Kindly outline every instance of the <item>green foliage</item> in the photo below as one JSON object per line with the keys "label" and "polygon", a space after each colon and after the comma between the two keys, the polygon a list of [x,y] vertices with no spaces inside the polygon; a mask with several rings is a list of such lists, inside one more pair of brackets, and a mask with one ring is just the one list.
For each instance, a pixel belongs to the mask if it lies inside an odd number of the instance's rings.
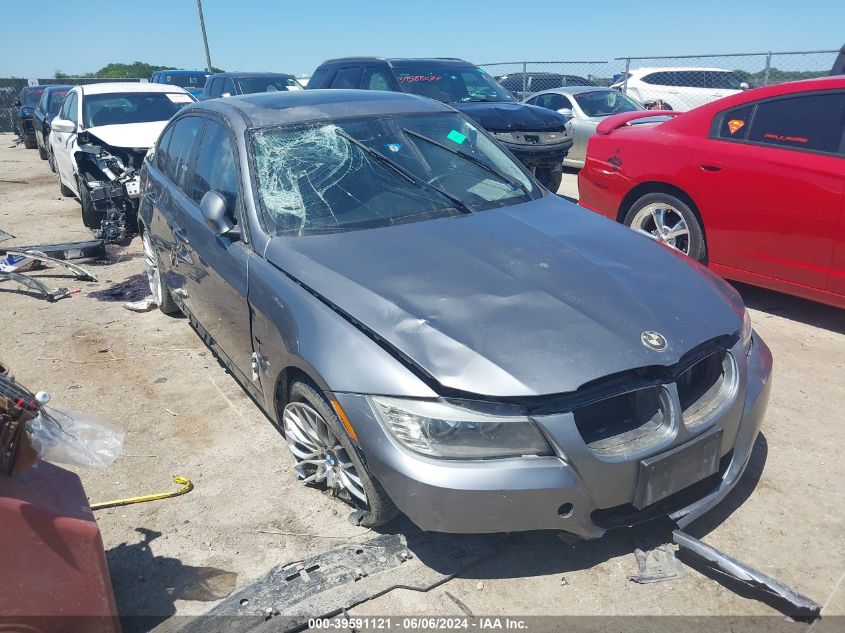
{"label": "green foliage", "polygon": [[120,63],[110,63],[97,71],[92,73],[88,73],[71,75],[60,70],[55,70],[54,77],[58,79],[72,77],[115,78],[147,78],[154,72],[160,70],[172,70],[176,67],[155,65],[137,61],[130,64]]}

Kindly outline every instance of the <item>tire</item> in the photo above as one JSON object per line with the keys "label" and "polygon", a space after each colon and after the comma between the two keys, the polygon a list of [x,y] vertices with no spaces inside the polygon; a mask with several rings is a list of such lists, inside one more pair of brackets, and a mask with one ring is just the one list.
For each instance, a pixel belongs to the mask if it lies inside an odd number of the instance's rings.
{"label": "tire", "polygon": [[59,173],[57,168],[56,172],[59,184],[60,192],[62,196],[67,197],[72,197],[76,194],[62,182],[60,173]]}
{"label": "tire", "polygon": [[77,182],[81,207],[83,225],[92,230],[99,230],[102,224],[103,216],[101,212],[97,211],[91,198],[89,191],[80,178]]}
{"label": "tire", "polygon": [[37,147],[37,143],[36,139],[34,135],[30,136],[25,134],[23,137],[23,144],[26,149],[34,149]]}
{"label": "tire", "polygon": [[658,192],[644,195],[631,206],[624,219],[624,224],[630,228],[647,234],[654,239],[680,251],[702,263],[706,263],[707,256],[704,230],[698,217],[686,202],[670,194]]}
{"label": "tire", "polygon": [[178,313],[180,309],[173,299],[168,288],[166,286],[162,276],[158,258],[153,247],[151,238],[147,229],[143,229],[142,234],[142,244],[145,262],[145,270],[150,288],[150,292],[162,313],[170,315]]}
{"label": "tire", "polygon": [[553,193],[557,193],[562,181],[562,170],[561,166],[554,168],[536,168],[536,176],[539,182],[550,191]]}
{"label": "tire", "polygon": [[56,173],[56,167],[54,157],[51,151],[48,151],[48,164],[51,171],[51,172]]}
{"label": "tire", "polygon": [[46,150],[43,145],[39,144],[36,146],[38,147],[39,157],[43,160],[47,160],[48,158],[48,154]]}
{"label": "tire", "polygon": [[[374,527],[387,523],[398,514],[398,510],[379,483],[372,477],[361,455],[330,405],[322,394],[309,383],[302,381],[295,381],[290,388],[290,400],[283,412],[283,424],[287,443],[295,463],[294,470],[305,483],[322,483],[336,496],[355,509],[350,518],[354,524],[365,527]],[[318,421],[315,427],[305,417],[315,414],[325,426],[322,432],[308,433],[307,429],[321,428]],[[320,464],[306,463],[301,456],[317,454],[319,450],[325,451],[315,459],[308,460]],[[357,491],[353,494],[344,482],[344,475]],[[363,491],[366,500],[362,500],[359,496]]]}

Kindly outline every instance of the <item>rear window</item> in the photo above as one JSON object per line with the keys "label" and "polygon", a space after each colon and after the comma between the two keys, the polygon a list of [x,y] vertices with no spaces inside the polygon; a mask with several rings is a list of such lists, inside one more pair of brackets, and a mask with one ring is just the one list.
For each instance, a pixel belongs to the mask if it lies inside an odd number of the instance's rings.
{"label": "rear window", "polygon": [[302,88],[293,77],[282,78],[276,77],[253,77],[249,78],[237,78],[235,79],[240,89],[240,94],[248,94],[264,92],[270,92],[294,90],[301,90]]}
{"label": "rear window", "polygon": [[204,73],[186,73],[170,74],[164,73],[158,81],[165,84],[178,86],[186,88],[191,88],[200,89],[204,87],[206,79],[208,75]]}

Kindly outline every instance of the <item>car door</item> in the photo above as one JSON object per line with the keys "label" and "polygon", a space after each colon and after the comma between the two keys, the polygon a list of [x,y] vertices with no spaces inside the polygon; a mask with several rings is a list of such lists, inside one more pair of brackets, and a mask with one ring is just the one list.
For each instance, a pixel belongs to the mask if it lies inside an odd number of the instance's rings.
{"label": "car door", "polygon": [[[77,129],[70,132],[60,132],[53,130],[53,139],[52,143],[57,172],[62,182],[73,190],[77,191],[77,185],[74,174],[75,170],[73,156],[76,146]],[[79,122],[79,92],[75,90],[68,93],[60,113],[61,118],[73,122],[78,128]]]}
{"label": "car door", "polygon": [[[207,339],[228,362],[229,366],[240,374],[241,381],[260,397],[260,391],[251,379],[252,346],[247,288],[249,259],[253,256],[243,218],[239,163],[233,137],[223,120],[209,119],[203,133],[194,167],[189,198],[180,210],[182,214],[180,221],[186,237],[185,248],[189,250],[193,271],[186,275],[188,301],[193,315],[205,331]],[[223,195],[237,230],[219,236],[208,227],[200,207],[204,195],[210,191]]]}
{"label": "car door", "polygon": [[845,91],[822,91],[771,98],[725,111],[714,116],[708,139],[694,152],[688,180],[696,184],[691,193],[702,213],[711,263],[822,291],[828,286],[841,218],[843,191],[845,187],[845,162],[838,153],[845,130]]}

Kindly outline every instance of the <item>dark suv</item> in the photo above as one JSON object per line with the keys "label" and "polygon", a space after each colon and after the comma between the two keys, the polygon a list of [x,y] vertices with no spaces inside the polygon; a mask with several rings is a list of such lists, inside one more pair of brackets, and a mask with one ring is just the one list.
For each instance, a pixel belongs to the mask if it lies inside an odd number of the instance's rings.
{"label": "dark suv", "polygon": [[197,97],[200,100],[265,92],[296,90],[304,89],[291,74],[265,72],[231,72],[214,74],[208,76],[203,92]]}
{"label": "dark suv", "polygon": [[597,86],[594,82],[580,76],[543,72],[533,72],[523,73],[519,72],[496,77],[497,82],[517,97],[523,99],[529,95],[537,92],[565,86]]}
{"label": "dark suv", "polygon": [[425,59],[389,59],[373,57],[328,59],[315,70],[307,84],[308,89],[326,88],[384,90],[412,93],[447,103],[474,120],[489,132],[518,159],[530,169],[544,186],[554,192],[560,187],[562,162],[573,143],[569,118],[553,111],[520,103],[481,68],[461,59],[449,58]]}

